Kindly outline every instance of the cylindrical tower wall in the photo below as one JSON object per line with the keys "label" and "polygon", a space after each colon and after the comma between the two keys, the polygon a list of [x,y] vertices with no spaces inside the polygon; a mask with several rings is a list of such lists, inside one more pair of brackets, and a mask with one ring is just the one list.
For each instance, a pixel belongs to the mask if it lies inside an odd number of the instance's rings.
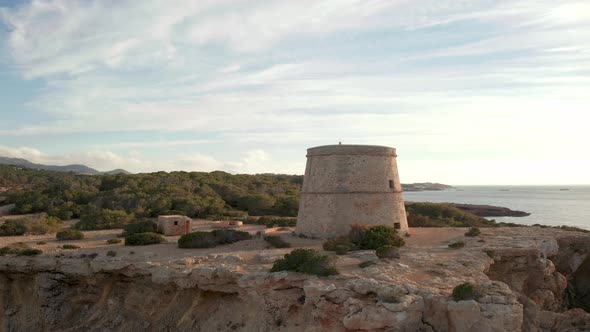
{"label": "cylindrical tower wall", "polygon": [[397,228],[402,232],[407,232],[408,228],[400,181],[396,161],[396,152],[394,148],[378,146],[348,145],[333,145],[312,148],[308,149],[306,169],[302,188],[296,233],[319,238],[328,238],[347,234],[352,224],[385,225]]}

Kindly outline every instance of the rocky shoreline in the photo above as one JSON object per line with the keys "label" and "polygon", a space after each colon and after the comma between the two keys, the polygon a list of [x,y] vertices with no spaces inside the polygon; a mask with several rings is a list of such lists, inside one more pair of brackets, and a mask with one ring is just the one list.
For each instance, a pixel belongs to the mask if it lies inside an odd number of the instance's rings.
{"label": "rocky shoreline", "polygon": [[464,211],[469,212],[481,217],[524,217],[532,215],[527,212],[509,209],[510,208],[496,206],[486,205],[467,204],[457,203],[445,203],[460,209]]}

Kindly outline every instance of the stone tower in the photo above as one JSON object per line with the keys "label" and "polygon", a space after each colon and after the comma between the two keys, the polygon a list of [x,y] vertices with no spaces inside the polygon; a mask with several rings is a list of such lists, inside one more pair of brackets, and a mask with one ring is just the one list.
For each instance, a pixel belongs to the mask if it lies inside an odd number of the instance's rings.
{"label": "stone tower", "polygon": [[385,225],[397,228],[402,234],[408,232],[408,226],[396,160],[396,150],[390,147],[361,145],[328,145],[307,149],[307,161],[300,201],[296,233],[317,238],[329,238],[347,234],[352,224]]}

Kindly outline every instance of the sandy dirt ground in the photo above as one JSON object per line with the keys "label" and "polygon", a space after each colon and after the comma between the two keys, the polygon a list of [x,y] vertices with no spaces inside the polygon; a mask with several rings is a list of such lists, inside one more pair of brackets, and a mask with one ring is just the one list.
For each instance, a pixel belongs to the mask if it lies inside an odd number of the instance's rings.
{"label": "sandy dirt ground", "polygon": [[[176,261],[191,257],[215,255],[238,255],[245,261],[255,263],[254,259],[260,253],[272,249],[272,253],[280,255],[288,252],[295,248],[311,248],[322,251],[323,240],[305,238],[301,238],[294,235],[294,228],[283,227],[267,229],[263,226],[257,225],[243,225],[239,230],[248,232],[253,235],[252,239],[206,249],[178,249],[177,242],[180,236],[165,236],[166,242],[158,245],[140,246],[124,246],[124,239],[120,237],[122,229],[91,231],[83,231],[85,238],[81,240],[59,241],[55,238],[55,233],[42,235],[29,235],[5,237],[0,237],[0,247],[19,242],[23,242],[32,247],[43,250],[44,254],[71,255],[79,255],[96,253],[103,256],[109,251],[115,251],[119,259],[133,261],[140,261],[163,262]],[[466,229],[458,228],[428,228],[422,229],[416,228],[411,231],[411,236],[405,238],[406,244],[404,250],[411,248],[437,248],[452,255],[448,250],[448,244],[462,237]],[[339,257],[337,265],[341,270],[355,269],[366,257],[353,254]],[[257,233],[267,235],[277,235],[287,242],[291,244],[291,248],[279,249],[271,248]],[[216,228],[216,222],[204,220],[195,220],[191,231],[210,231]],[[78,249],[63,249],[63,244],[69,244],[81,247]],[[64,228],[68,228],[78,220],[64,221]],[[117,244],[108,244],[107,240],[117,238],[122,241]],[[16,216],[3,216],[4,220]]]}

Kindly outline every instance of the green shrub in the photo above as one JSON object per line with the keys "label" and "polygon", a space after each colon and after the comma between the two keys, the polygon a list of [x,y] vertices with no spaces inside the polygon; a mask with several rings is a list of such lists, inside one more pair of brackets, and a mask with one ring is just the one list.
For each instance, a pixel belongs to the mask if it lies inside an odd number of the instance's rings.
{"label": "green shrub", "polygon": [[399,248],[397,247],[386,245],[376,249],[376,255],[381,259],[400,258]]}
{"label": "green shrub", "polygon": [[117,254],[117,252],[112,250],[110,250],[105,254],[110,257],[115,257]]}
{"label": "green shrub", "polygon": [[117,244],[122,242],[122,240],[118,238],[111,238],[113,239],[109,239],[105,242],[107,242],[107,244]]}
{"label": "green shrub", "polygon": [[350,250],[350,247],[349,247],[345,245],[337,245],[335,248],[334,252],[338,255],[343,255],[347,254]]}
{"label": "green shrub", "polygon": [[26,226],[17,220],[6,220],[5,224],[0,225],[0,236],[16,236],[26,234],[27,230]]}
{"label": "green shrub", "polygon": [[366,238],[369,228],[367,225],[357,224],[353,224],[348,234],[348,237],[351,242],[356,243],[362,243]]}
{"label": "green shrub", "polygon": [[391,227],[385,226],[379,225],[381,226],[375,226],[369,227],[364,236],[361,242],[356,243],[361,249],[370,250],[375,250],[381,247],[385,246],[402,247],[405,243],[404,239],[399,236],[397,230]]}
{"label": "green shrub", "polygon": [[125,237],[135,234],[142,233],[157,233],[157,225],[155,222],[148,220],[133,222],[123,226],[123,231],[122,236]]}
{"label": "green shrub", "polygon": [[285,241],[279,236],[264,236],[264,240],[269,243],[269,244],[275,248],[287,248],[291,246],[290,244]]}
{"label": "green shrub", "polygon": [[29,248],[31,249],[24,249],[17,253],[17,255],[22,256],[33,256],[38,255],[42,253],[42,250]]}
{"label": "green shrub", "polygon": [[178,241],[179,248],[208,248],[215,247],[217,244],[215,236],[210,232],[193,232],[182,235]]}
{"label": "green shrub", "polygon": [[43,241],[36,242],[37,245],[43,245],[47,244],[47,243]]}
{"label": "green shrub", "polygon": [[346,247],[348,252],[349,251],[358,250],[358,249],[357,245],[350,241],[349,237],[345,236],[341,236],[333,239],[330,239],[323,243],[323,249],[327,251],[335,251],[339,247]]}
{"label": "green shrub", "polygon": [[69,244],[65,244],[61,247],[64,249],[78,249],[81,247],[74,245]]}
{"label": "green shrub", "polygon": [[49,233],[56,232],[60,229],[63,223],[60,219],[50,216],[49,217],[44,213],[22,218],[22,224],[24,224],[30,234],[41,235]]}
{"label": "green shrub", "polygon": [[484,250],[484,251],[487,255],[489,257],[493,259],[495,259],[496,254],[494,250]]}
{"label": "green shrub", "polygon": [[125,246],[139,246],[157,244],[164,242],[165,240],[160,234],[147,232],[145,233],[139,233],[132,235],[125,238]]}
{"label": "green shrub", "polygon": [[455,242],[448,245],[448,247],[453,249],[457,249],[465,247],[465,243],[462,241],[457,241],[459,242]]}
{"label": "green shrub", "polygon": [[454,301],[471,300],[476,299],[477,296],[474,285],[470,283],[464,283],[457,286],[453,289],[452,296]]}
{"label": "green shrub", "polygon": [[378,263],[375,261],[365,261],[358,264],[360,265],[357,265],[361,268],[365,268],[376,264]]}
{"label": "green shrub", "polygon": [[224,244],[228,244],[248,239],[252,237],[248,232],[239,231],[231,229],[218,229],[211,232],[194,232],[182,235],[178,241],[179,248],[209,248]]}
{"label": "green shrub", "polygon": [[42,253],[42,251],[38,249],[34,249],[22,242],[16,242],[18,243],[13,243],[7,246],[0,248],[0,256],[11,254],[22,256],[32,256],[37,255]]}
{"label": "green shrub", "polygon": [[334,266],[333,258],[332,260],[330,256],[322,255],[317,251],[312,249],[294,249],[291,253],[285,254],[284,258],[274,262],[271,272],[284,271],[286,270],[321,276],[327,276],[337,274],[339,273]]}
{"label": "green shrub", "polygon": [[584,229],[578,227],[563,225],[554,227],[565,231],[571,231],[582,232],[586,233],[590,232],[590,230]]}
{"label": "green shrub", "polygon": [[216,244],[228,244],[249,239],[252,237],[248,232],[240,231],[232,229],[216,229],[211,232],[215,238]]}
{"label": "green shrub", "polygon": [[80,240],[84,238],[84,234],[80,231],[72,229],[68,229],[66,230],[60,231],[56,233],[56,237],[59,241],[70,240]]}
{"label": "green shrub", "polygon": [[470,237],[474,237],[480,235],[481,233],[480,229],[476,227],[471,227],[468,232],[467,232],[463,235]]}

